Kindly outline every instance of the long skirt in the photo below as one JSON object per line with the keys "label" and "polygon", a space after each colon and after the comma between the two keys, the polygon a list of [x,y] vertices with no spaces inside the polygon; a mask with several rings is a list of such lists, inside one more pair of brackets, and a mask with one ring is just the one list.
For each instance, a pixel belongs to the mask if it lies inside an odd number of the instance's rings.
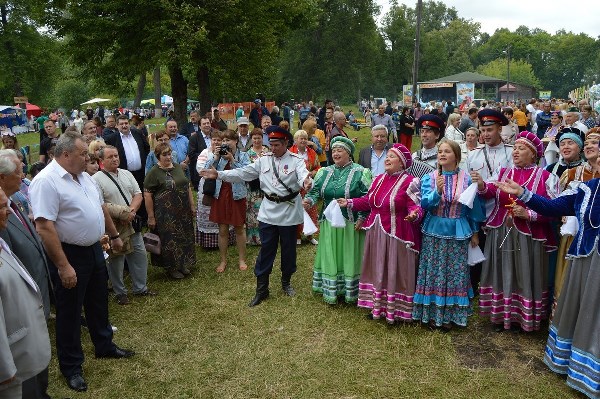
{"label": "long skirt", "polygon": [[[479,304],[480,308],[480,315],[490,317],[492,324],[503,324],[505,329],[511,329],[511,324],[515,324],[525,331],[540,330],[541,321],[548,318],[549,304],[548,273],[548,255],[542,241],[532,240],[531,236],[519,233],[516,228],[512,229],[506,239],[508,228],[504,225],[498,228],[490,229],[487,236],[484,253],[486,259],[483,264],[481,279]],[[504,246],[500,247],[504,239]]]}
{"label": "long skirt", "polygon": [[260,246],[261,244],[259,233],[259,228],[258,213],[262,202],[263,196],[262,192],[259,190],[255,190],[255,191],[248,189],[247,199],[246,222],[246,234],[247,244],[252,245],[256,245]]}
{"label": "long skirt", "polygon": [[588,257],[573,259],[567,269],[561,295],[558,301],[558,305],[550,328],[550,332],[545,350],[544,362],[555,372],[561,374],[567,374],[567,384],[591,398],[600,398],[600,258],[597,248]]}
{"label": "long skirt", "polygon": [[377,224],[366,231],[364,254],[362,264],[362,270],[359,283],[358,307],[372,309],[373,319],[379,319],[384,316],[388,322],[392,323],[397,320],[402,321],[412,321],[413,298],[415,290],[418,253],[408,248],[406,243],[390,236]]}
{"label": "long skirt", "polygon": [[460,240],[439,238],[424,234],[417,277],[412,316],[413,320],[418,320],[424,323],[433,323],[437,326],[453,323],[460,326],[466,326],[468,316],[472,315],[472,307],[471,300],[474,296],[470,281],[470,273],[468,263],[468,251],[469,239]]}
{"label": "long skirt", "polygon": [[565,277],[568,271],[570,263],[566,258],[568,250],[570,246],[574,239],[573,236],[568,235],[561,237],[559,246],[558,250],[556,266],[554,280],[554,298],[552,306],[552,314],[554,314],[562,289]]}
{"label": "long skirt", "polygon": [[165,191],[159,194],[154,197],[154,210],[156,221],[156,231],[161,240],[161,253],[159,256],[152,254],[151,259],[153,265],[166,268],[173,268],[181,271],[195,267],[196,261],[196,256],[194,242],[194,229],[192,216],[188,213],[191,206],[189,200],[187,189],[183,190],[174,189]]}
{"label": "long skirt", "polygon": [[356,231],[353,223],[347,223],[345,228],[334,228],[326,219],[320,223],[320,239],[315,260],[313,275],[313,292],[322,293],[324,301],[330,304],[337,303],[338,296],[344,296],[346,303],[356,303],[358,298],[358,289],[365,236],[364,230]]}

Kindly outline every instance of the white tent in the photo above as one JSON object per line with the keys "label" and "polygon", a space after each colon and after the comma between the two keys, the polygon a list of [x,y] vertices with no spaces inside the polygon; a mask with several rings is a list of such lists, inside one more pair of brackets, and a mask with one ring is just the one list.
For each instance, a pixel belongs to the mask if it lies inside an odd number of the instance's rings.
{"label": "white tent", "polygon": [[81,105],[85,105],[92,104],[96,103],[112,101],[109,99],[98,98],[94,98],[92,99],[80,104]]}
{"label": "white tent", "polygon": [[169,105],[173,103],[173,98],[171,96],[167,95],[163,95],[161,98],[161,103]]}

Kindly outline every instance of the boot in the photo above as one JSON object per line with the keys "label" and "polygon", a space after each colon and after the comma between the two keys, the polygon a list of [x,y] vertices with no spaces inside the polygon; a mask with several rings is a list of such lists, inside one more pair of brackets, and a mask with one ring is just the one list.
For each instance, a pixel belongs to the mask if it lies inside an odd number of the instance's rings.
{"label": "boot", "polygon": [[287,296],[293,297],[296,293],[290,283],[291,277],[292,276],[282,276],[281,282],[282,284],[282,288],[284,292]]}
{"label": "boot", "polygon": [[260,304],[264,300],[268,298],[269,294],[269,275],[268,274],[257,277],[257,286],[255,295],[248,305],[249,307],[253,307]]}

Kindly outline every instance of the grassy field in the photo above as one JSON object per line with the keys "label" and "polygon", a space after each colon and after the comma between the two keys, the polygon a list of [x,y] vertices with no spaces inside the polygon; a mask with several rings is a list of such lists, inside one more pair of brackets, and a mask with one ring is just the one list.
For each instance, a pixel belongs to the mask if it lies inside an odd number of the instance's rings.
{"label": "grassy field", "polygon": [[[235,250],[230,247],[229,268],[222,274],[214,273],[219,253],[197,250],[197,267],[191,277],[177,282],[169,280],[161,269],[150,267],[148,280],[150,288],[161,291],[156,298],[133,298],[130,305],[120,306],[110,298],[110,321],[119,328],[113,339],[119,346],[135,350],[136,356],[127,360],[96,360],[87,330],[81,330],[86,359],[84,370],[89,387],[88,392],[76,394],[68,389],[58,369],[55,352],[50,367],[50,393],[52,397],[105,398],[430,398],[576,398],[583,397],[567,387],[562,378],[550,372],[542,362],[547,329],[534,334],[493,333],[487,320],[472,316],[466,329],[455,329],[449,334],[434,332],[415,324],[389,326],[384,322],[374,322],[365,318],[367,311],[346,304],[328,305],[311,292],[312,268],[316,247],[305,243],[298,250],[298,270],[291,281],[299,293],[293,299],[283,296],[279,284],[280,275],[278,258],[271,279],[271,297],[259,306],[251,309],[246,306],[254,292],[255,280],[251,270],[237,271]],[[363,129],[355,135],[360,138],[358,148],[369,144],[369,131]],[[254,264],[259,248],[249,247],[248,264]],[[36,134],[20,136],[21,145],[36,142]],[[53,341],[54,324],[51,320],[50,329]]]}

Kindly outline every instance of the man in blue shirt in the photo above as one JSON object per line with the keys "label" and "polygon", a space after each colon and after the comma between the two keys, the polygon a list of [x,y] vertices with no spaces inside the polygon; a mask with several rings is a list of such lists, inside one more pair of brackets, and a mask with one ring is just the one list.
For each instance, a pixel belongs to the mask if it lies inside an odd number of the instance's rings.
{"label": "man in blue shirt", "polygon": [[544,102],[542,109],[543,111],[538,113],[536,117],[537,131],[537,135],[539,139],[543,138],[547,130],[551,125],[551,107],[549,102]]}
{"label": "man in blue shirt", "polygon": [[371,134],[372,138],[372,146],[363,148],[360,152],[358,163],[362,166],[371,170],[373,177],[377,176],[384,172],[384,163],[388,150],[391,146],[388,142],[388,130],[386,126],[382,125],[377,125],[372,128]]}
{"label": "man in blue shirt", "polygon": [[[173,150],[178,154],[187,154],[188,152],[189,139],[183,135],[179,134],[178,129],[177,122],[174,120],[169,120],[166,124],[167,131],[170,137],[170,144]],[[181,168],[183,169],[187,177],[189,178],[189,156],[186,155],[185,159],[180,163]]]}
{"label": "man in blue shirt", "polygon": [[301,128],[302,124],[305,122],[308,117],[309,113],[311,112],[311,108],[304,102],[303,101],[302,106],[299,111],[299,120],[300,120],[299,124],[299,128]]}

